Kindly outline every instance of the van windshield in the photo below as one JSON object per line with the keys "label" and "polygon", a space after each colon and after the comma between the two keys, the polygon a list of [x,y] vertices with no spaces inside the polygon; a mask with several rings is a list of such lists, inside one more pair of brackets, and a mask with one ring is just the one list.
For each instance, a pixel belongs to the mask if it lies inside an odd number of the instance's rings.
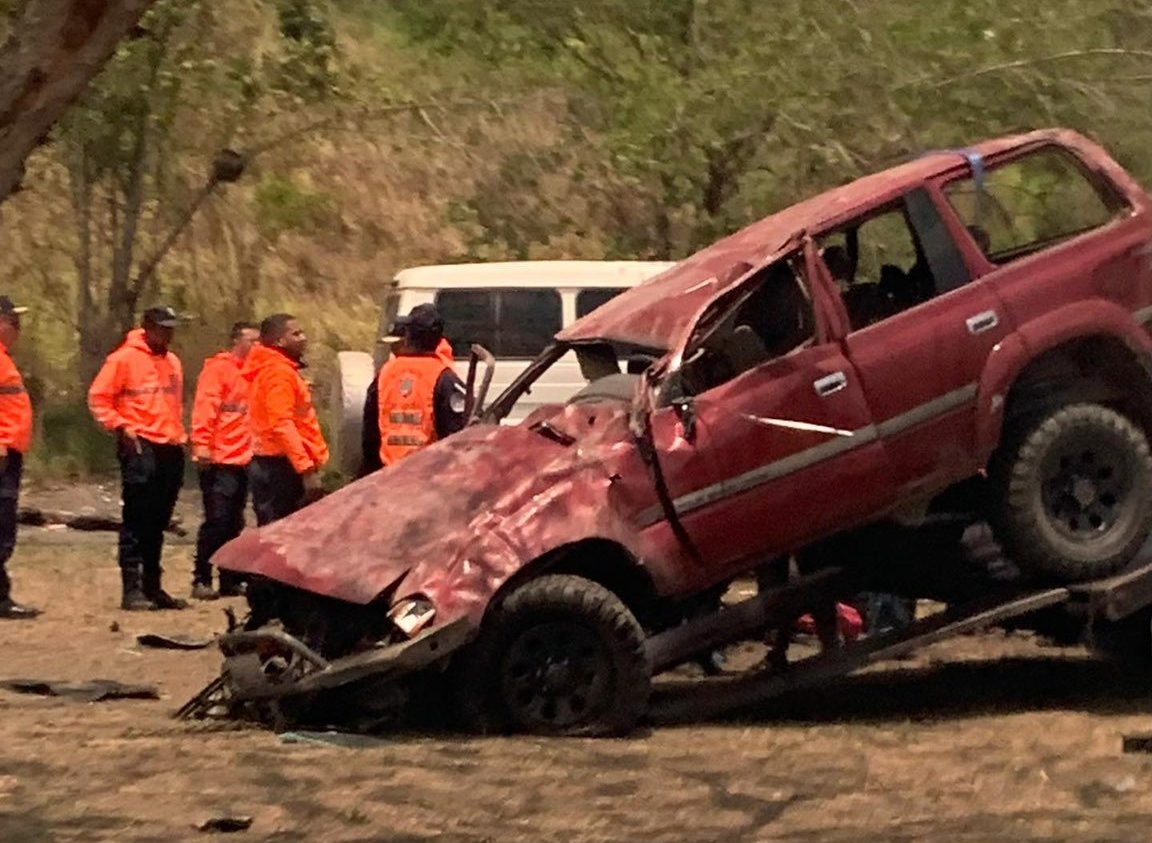
{"label": "van windshield", "polygon": [[552,289],[498,288],[442,289],[436,295],[435,302],[445,326],[445,332],[457,356],[466,356],[473,343],[482,345],[500,359],[532,359],[543,351],[562,327],[562,306],[559,292]]}

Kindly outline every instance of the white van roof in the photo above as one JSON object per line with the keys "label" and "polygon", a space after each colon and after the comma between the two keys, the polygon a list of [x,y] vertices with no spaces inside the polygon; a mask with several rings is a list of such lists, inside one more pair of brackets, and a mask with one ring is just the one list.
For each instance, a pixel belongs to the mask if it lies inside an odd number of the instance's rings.
{"label": "white van roof", "polygon": [[562,288],[617,287],[632,286],[673,266],[676,262],[648,261],[611,261],[557,260],[553,261],[526,261],[475,263],[427,266],[404,269],[395,276],[393,283],[397,288],[412,289],[439,289],[457,287],[525,287]]}

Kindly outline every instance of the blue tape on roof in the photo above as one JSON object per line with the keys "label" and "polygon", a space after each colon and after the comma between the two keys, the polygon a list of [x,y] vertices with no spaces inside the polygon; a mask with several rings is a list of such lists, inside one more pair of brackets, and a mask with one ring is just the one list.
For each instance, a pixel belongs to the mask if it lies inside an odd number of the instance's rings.
{"label": "blue tape on roof", "polygon": [[916,157],[921,158],[932,155],[943,154],[959,155],[967,161],[972,172],[973,179],[978,190],[982,190],[984,183],[986,169],[984,156],[969,148],[946,149],[929,150]]}

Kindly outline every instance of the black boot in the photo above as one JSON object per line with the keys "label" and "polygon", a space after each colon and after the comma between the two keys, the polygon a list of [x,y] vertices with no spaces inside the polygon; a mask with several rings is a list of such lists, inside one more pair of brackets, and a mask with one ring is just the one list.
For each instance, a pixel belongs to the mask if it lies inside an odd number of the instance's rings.
{"label": "black boot", "polygon": [[122,595],[121,609],[127,611],[145,611],[157,609],[156,605],[143,592],[141,574],[139,568],[122,569]]}
{"label": "black boot", "polygon": [[187,608],[188,603],[182,599],[174,598],[161,588],[161,571],[157,568],[155,571],[145,570],[143,574],[143,591],[146,598],[154,604],[154,608],[161,610],[181,610]]}
{"label": "black boot", "polygon": [[0,600],[0,619],[19,620],[33,619],[41,614],[40,610],[33,607],[20,604],[8,598]]}
{"label": "black boot", "polygon": [[236,597],[245,595],[245,582],[243,577],[232,572],[228,571],[220,571],[219,578],[219,595],[222,597]]}

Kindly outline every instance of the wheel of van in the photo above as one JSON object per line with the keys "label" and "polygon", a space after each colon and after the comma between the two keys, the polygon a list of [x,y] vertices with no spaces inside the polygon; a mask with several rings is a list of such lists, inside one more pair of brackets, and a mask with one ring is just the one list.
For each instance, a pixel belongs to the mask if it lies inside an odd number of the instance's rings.
{"label": "wheel of van", "polygon": [[332,456],[334,465],[347,477],[354,478],[358,473],[362,462],[361,437],[366,392],[375,375],[373,358],[365,352],[344,351],[337,354],[337,377],[333,379],[332,395],[329,405]]}
{"label": "wheel of van", "polygon": [[509,731],[561,736],[599,736],[620,734],[631,730],[645,712],[650,693],[651,669],[645,646],[645,633],[632,613],[611,591],[589,580],[571,575],[549,575],[529,582],[513,591],[486,619],[477,643],[460,654],[461,667],[455,680],[466,725],[482,731]]}
{"label": "wheel of van", "polygon": [[990,469],[993,491],[993,526],[1010,559],[1027,572],[1064,582],[1088,580],[1117,573],[1131,561],[1152,530],[1152,454],[1145,434],[1126,417],[1108,407],[1092,404],[1071,404],[1011,425]]}

